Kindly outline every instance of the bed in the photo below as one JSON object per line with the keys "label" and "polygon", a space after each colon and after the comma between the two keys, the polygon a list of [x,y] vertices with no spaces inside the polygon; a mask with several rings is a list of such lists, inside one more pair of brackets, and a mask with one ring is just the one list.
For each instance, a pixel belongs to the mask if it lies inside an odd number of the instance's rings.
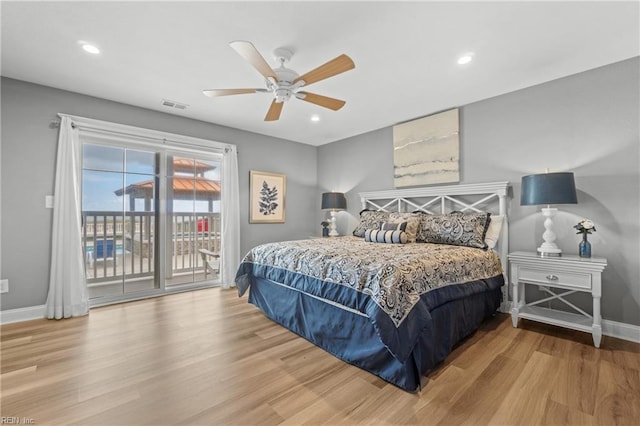
{"label": "bed", "polygon": [[[362,368],[407,391],[419,391],[423,377],[445,359],[454,347],[476,330],[482,322],[498,310],[507,311],[509,297],[505,274],[508,249],[507,182],[458,185],[360,193],[363,211],[353,236],[311,239],[264,244],[253,248],[243,259],[236,275],[236,282],[240,296],[249,291],[248,301],[264,312],[266,316],[346,362]],[[488,233],[490,217],[502,219],[500,228],[492,228],[494,241],[486,247],[488,235],[482,235],[482,240],[433,240],[428,234],[446,220],[463,220],[471,235],[481,227]],[[392,244],[391,235],[409,237],[407,244]],[[373,243],[371,238],[383,241],[378,234],[389,236],[388,242]],[[414,235],[411,227],[416,219],[420,227]]]}

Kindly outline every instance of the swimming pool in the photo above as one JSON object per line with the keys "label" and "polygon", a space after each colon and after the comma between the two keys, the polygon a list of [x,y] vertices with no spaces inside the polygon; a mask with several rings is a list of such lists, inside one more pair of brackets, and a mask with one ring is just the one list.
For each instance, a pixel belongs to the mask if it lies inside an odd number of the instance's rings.
{"label": "swimming pool", "polygon": [[[115,250],[115,254],[117,255],[121,255],[124,253],[124,249],[123,244],[117,244]],[[94,247],[92,246],[87,246],[85,249],[85,253],[88,255],[93,255]]]}

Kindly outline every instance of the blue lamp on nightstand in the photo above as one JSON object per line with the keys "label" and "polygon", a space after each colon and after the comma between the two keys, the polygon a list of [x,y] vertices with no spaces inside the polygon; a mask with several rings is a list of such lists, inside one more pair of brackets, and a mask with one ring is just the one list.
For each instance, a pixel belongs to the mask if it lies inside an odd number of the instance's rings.
{"label": "blue lamp on nightstand", "polygon": [[335,216],[337,211],[344,210],[346,209],[346,199],[344,193],[338,192],[328,192],[322,194],[322,201],[321,208],[324,210],[330,210],[331,215],[329,236],[331,237],[339,235],[336,229],[336,218]]}
{"label": "blue lamp on nightstand", "polygon": [[559,173],[548,173],[524,176],[521,183],[521,205],[547,205],[547,207],[541,209],[543,214],[546,218],[544,223],[545,231],[543,234],[543,243],[537,250],[540,256],[560,256],[562,252],[560,248],[555,244],[556,235],[553,231],[553,223],[552,218],[557,212],[558,208],[552,208],[551,205],[562,204],[577,204],[577,197],[573,172],[561,172]]}

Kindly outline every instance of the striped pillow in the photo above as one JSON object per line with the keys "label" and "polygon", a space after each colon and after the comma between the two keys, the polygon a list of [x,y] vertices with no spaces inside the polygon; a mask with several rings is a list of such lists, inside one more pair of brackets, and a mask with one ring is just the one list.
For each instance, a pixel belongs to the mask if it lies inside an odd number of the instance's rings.
{"label": "striped pillow", "polygon": [[365,231],[365,235],[364,237],[366,242],[382,243],[386,243],[401,244],[407,243],[407,235],[404,231],[396,230],[373,230],[369,229]]}

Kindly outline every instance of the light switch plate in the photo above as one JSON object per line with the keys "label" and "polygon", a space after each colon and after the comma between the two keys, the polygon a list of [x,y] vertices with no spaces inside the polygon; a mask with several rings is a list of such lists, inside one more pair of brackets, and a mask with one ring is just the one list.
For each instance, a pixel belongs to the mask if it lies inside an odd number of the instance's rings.
{"label": "light switch plate", "polygon": [[3,279],[1,280],[0,281],[0,293],[8,293],[9,289],[9,280],[7,279]]}
{"label": "light switch plate", "polygon": [[45,208],[53,208],[54,206],[54,196],[52,195],[46,195],[45,198]]}

